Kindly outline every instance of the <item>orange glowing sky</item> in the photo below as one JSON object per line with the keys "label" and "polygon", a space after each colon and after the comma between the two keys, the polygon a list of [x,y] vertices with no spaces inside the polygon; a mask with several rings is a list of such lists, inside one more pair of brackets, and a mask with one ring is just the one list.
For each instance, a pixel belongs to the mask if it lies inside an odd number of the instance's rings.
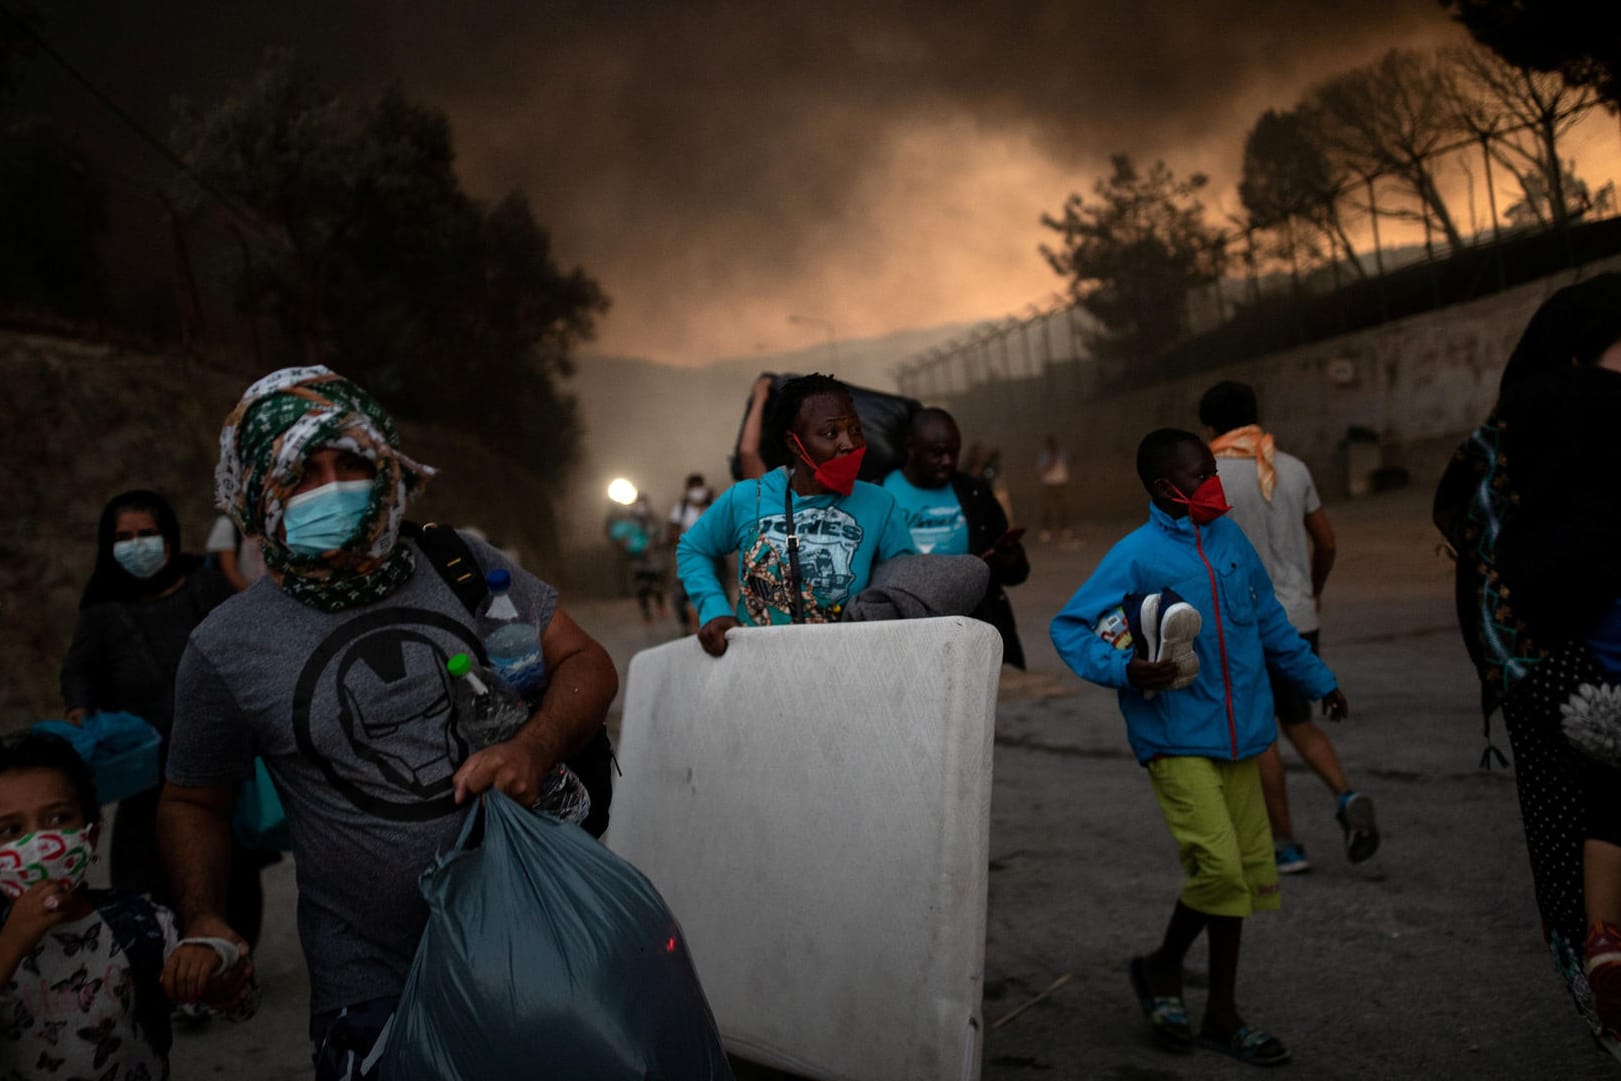
{"label": "orange glowing sky", "polygon": [[[196,0],[85,0],[73,19],[46,14],[46,31],[124,106],[163,132],[174,93],[206,103],[246,76],[266,46],[293,46],[346,93],[370,96],[392,81],[450,115],[464,183],[484,198],[521,188],[553,236],[559,257],[595,276],[614,302],[590,349],[684,364],[821,343],[830,322],[841,340],[1008,315],[1063,287],[1036,250],[1049,235],[1038,219],[1090,185],[1113,152],[1211,175],[1210,215],[1239,210],[1235,187],[1245,135],[1263,109],[1291,107],[1310,85],[1401,45],[1425,48],[1465,39],[1433,0],[1194,0],[1148,5],[1135,0],[1008,0],[994,5],[942,0],[833,0],[800,6],[713,0],[656,5],[615,0],[473,0],[402,6],[378,0],[221,6]],[[1614,119],[1600,118],[1580,153],[1582,173],[1600,183],[1618,173]],[[36,96],[47,103],[82,92],[43,82]]]}
{"label": "orange glowing sky", "polygon": [[[902,329],[1003,316],[1049,298],[1064,285],[1037,252],[1052,234],[1039,224],[1072,190],[1085,192],[1116,150],[1211,175],[1209,212],[1237,211],[1236,183],[1245,132],[1263,109],[1291,106],[1311,83],[1400,45],[1429,46],[1463,39],[1433,4],[1388,5],[1384,22],[1331,33],[1256,34],[1256,27],[1201,26],[1190,7],[1172,40],[1156,38],[1153,48],[1170,63],[1195,51],[1200,70],[1213,73],[1209,95],[1184,82],[1180,95],[1067,75],[1078,93],[1068,109],[1018,98],[1023,84],[942,91],[935,85],[865,104],[840,90],[733,83],[721,72],[694,103],[734,109],[733,95],[782,93],[767,109],[782,120],[770,128],[722,123],[675,112],[692,140],[684,150],[695,164],[712,157],[718,170],[749,158],[752,187],[732,214],[719,202],[728,185],[696,168],[675,191],[650,189],[624,161],[636,158],[635,142],[608,138],[595,148],[602,158],[577,163],[600,177],[587,194],[571,183],[557,185],[571,213],[549,218],[561,252],[598,275],[615,302],[592,349],[683,364],[817,343],[826,327],[787,319],[792,313],[833,324],[839,338],[864,338]],[[548,191],[551,179],[537,177],[505,115],[478,101],[451,103],[466,176],[474,186]],[[600,88],[603,102],[618,101],[634,70],[611,65],[570,73]],[[833,190],[827,172],[794,164],[823,154],[844,158]],[[533,93],[517,110],[538,109],[552,85],[518,82]],[[902,34],[871,47],[892,52],[907,46]],[[1076,41],[1076,63],[1097,44]],[[1107,36],[1129,40],[1129,27]]]}

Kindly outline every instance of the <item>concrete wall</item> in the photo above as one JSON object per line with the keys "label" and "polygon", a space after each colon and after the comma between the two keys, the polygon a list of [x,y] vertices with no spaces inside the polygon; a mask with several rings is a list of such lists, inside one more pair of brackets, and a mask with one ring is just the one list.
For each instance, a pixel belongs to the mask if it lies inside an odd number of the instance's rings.
{"label": "concrete wall", "polygon": [[1134,513],[1147,502],[1135,475],[1135,448],[1144,433],[1161,426],[1181,427],[1203,434],[1196,408],[1203,391],[1218,380],[1233,379],[1252,384],[1259,395],[1262,425],[1276,436],[1279,446],[1307,461],[1327,499],[1348,494],[1345,436],[1351,426],[1369,428],[1380,437],[1374,463],[1408,468],[1414,484],[1433,485],[1453,446],[1484,417],[1493,404],[1502,367],[1532,313],[1552,292],[1578,278],[1621,268],[1621,258],[1613,258],[1493,296],[1287,351],[1121,392],[1099,393],[1095,366],[1081,363],[1055,366],[1042,376],[982,386],[942,403],[957,416],[966,444],[980,442],[1000,447],[1018,522],[1037,526],[1041,502],[1034,464],[1047,434],[1056,435],[1073,457],[1070,518]]}

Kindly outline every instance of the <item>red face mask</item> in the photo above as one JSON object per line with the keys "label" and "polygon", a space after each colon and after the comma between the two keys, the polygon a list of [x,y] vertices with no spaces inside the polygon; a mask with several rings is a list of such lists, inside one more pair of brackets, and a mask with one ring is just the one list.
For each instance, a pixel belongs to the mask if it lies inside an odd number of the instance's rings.
{"label": "red face mask", "polygon": [[1199,485],[1190,496],[1183,496],[1180,492],[1170,497],[1172,501],[1187,506],[1190,518],[1198,525],[1208,524],[1226,514],[1232,509],[1225,499],[1224,490],[1219,477],[1213,475]]}
{"label": "red face mask", "polygon": [[850,495],[859,473],[866,447],[858,447],[849,453],[832,457],[820,464],[813,463],[797,435],[789,433],[789,437],[798,449],[799,456],[804,463],[812,468],[814,479],[824,486],[842,495]]}

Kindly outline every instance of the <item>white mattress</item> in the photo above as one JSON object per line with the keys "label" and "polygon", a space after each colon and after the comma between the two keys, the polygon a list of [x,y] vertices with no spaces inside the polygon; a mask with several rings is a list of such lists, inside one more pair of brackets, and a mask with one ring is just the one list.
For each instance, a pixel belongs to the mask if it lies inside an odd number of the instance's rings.
{"label": "white mattress", "polygon": [[752,629],[733,633],[725,658],[709,658],[691,637],[637,654],[630,664],[609,845],[649,875],[680,921],[728,1049],[745,1058],[824,1081],[935,1081],[979,1078],[992,744],[1001,641],[992,626],[960,617],[911,621]]}

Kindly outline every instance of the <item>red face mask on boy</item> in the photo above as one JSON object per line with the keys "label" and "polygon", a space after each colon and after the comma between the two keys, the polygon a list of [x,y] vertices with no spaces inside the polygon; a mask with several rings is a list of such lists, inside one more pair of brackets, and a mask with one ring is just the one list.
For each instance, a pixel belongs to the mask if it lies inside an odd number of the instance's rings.
{"label": "red face mask on boy", "polygon": [[850,495],[859,473],[866,446],[858,447],[846,454],[835,456],[819,464],[812,461],[796,434],[789,433],[789,438],[793,440],[802,461],[813,470],[813,476],[818,483],[842,495]]}
{"label": "red face mask on boy", "polygon": [[1227,502],[1219,476],[1213,475],[1199,485],[1190,496],[1184,496],[1171,485],[1176,494],[1168,497],[1174,502],[1184,505],[1188,508],[1190,518],[1198,525],[1208,524],[1229,512],[1232,508]]}

